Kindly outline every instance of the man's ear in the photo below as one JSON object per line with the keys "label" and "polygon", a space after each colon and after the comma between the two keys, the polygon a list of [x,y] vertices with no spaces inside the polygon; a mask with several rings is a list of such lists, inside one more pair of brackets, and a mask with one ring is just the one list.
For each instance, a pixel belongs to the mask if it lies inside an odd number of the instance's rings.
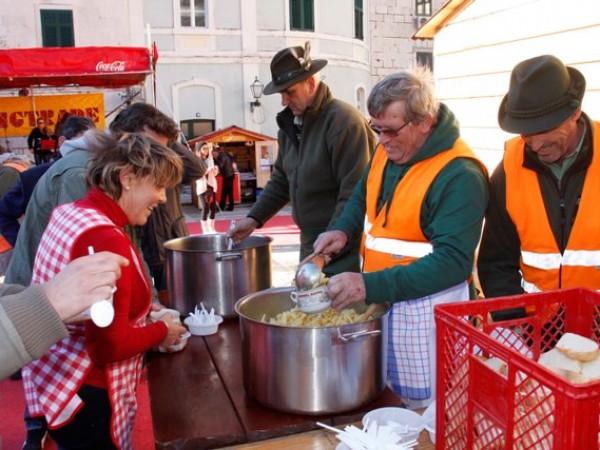
{"label": "man's ear", "polygon": [[424,133],[428,133],[435,124],[434,123],[433,117],[429,114],[428,114],[421,118],[419,122],[413,122],[413,125],[417,127],[418,129]]}
{"label": "man's ear", "polygon": [[314,76],[310,76],[306,81],[308,84],[309,89],[309,93],[312,94],[315,92],[317,82]]}
{"label": "man's ear", "polygon": [[63,136],[60,136],[58,139],[57,144],[59,149],[62,145],[66,140],[67,139]]}

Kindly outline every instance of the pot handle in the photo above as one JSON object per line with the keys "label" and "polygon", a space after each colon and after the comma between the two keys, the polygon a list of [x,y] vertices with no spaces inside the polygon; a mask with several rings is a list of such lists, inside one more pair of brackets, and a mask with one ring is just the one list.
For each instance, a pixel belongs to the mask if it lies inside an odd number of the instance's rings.
{"label": "pot handle", "polygon": [[216,256],[216,261],[236,260],[241,259],[242,259],[242,254],[240,253],[227,253],[225,254],[220,254]]}
{"label": "pot handle", "polygon": [[338,338],[344,342],[349,342],[361,337],[381,334],[381,330],[371,330],[373,331],[362,330],[357,332],[342,334],[338,329]]}

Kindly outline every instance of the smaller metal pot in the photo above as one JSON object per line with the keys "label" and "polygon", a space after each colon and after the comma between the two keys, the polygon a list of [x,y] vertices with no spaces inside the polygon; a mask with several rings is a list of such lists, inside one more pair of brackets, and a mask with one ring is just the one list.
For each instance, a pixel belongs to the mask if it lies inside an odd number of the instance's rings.
{"label": "smaller metal pot", "polygon": [[167,281],[172,307],[186,314],[192,311],[202,301],[207,309],[214,308],[216,313],[226,318],[235,318],[234,302],[248,293],[271,287],[271,244],[272,240],[269,236],[255,235],[249,236],[231,250],[227,250],[227,238],[225,234],[212,234],[210,235],[194,235],[170,240],[164,244],[167,257]]}

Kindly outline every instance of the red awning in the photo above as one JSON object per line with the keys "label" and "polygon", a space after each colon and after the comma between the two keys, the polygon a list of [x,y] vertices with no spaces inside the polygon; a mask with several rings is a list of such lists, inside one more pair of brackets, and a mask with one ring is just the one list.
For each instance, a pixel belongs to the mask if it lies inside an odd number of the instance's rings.
{"label": "red awning", "polygon": [[0,50],[0,89],[33,87],[38,86],[91,86],[107,88],[120,88],[140,84],[145,80],[146,76],[152,73],[151,56],[149,49],[142,47],[49,47],[45,48],[27,48]]}

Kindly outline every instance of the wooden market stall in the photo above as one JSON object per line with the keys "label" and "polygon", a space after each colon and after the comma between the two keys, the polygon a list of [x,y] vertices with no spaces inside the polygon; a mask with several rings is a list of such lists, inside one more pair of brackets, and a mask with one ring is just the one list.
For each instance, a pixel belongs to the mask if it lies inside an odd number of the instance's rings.
{"label": "wooden market stall", "polygon": [[[258,194],[264,187],[270,176],[277,152],[277,139],[272,137],[233,125],[226,128],[197,137],[188,141],[193,150],[197,142],[208,142],[218,145],[221,150],[234,156],[238,170],[234,182],[234,199],[237,204],[243,201],[255,201]],[[217,176],[217,181],[221,184],[221,178]],[[220,186],[217,191],[221,191]]]}

